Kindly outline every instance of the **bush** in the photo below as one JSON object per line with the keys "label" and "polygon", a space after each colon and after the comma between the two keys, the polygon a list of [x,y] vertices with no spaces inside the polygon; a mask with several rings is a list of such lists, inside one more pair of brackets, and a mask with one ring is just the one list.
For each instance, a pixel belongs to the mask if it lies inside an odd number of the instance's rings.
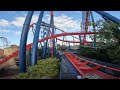
{"label": "bush", "polygon": [[102,48],[96,49],[95,49],[88,47],[80,47],[80,50],[79,55],[82,56],[93,59],[100,60],[98,61],[110,62],[110,60],[107,48],[101,49]]}
{"label": "bush", "polygon": [[119,56],[120,52],[120,46],[117,46],[113,48],[108,50],[108,54],[110,58],[112,63],[117,64],[119,64],[120,66],[120,54]]}
{"label": "bush", "polygon": [[108,47],[94,49],[87,47],[80,47],[79,55],[85,57],[98,60],[101,61],[109,63],[117,64],[120,65],[120,54],[119,56],[120,50],[120,46],[116,46],[112,45],[110,46],[106,46]]}
{"label": "bush", "polygon": [[13,79],[26,79],[30,76],[29,75],[28,73],[20,73],[20,74],[13,77]]}
{"label": "bush", "polygon": [[45,76],[55,79],[57,79],[59,75],[59,60],[55,58],[50,58],[46,59],[43,59],[38,61],[37,63],[38,64],[30,67],[29,66],[28,72],[23,74],[19,74],[19,75],[12,77],[15,79],[40,79]]}

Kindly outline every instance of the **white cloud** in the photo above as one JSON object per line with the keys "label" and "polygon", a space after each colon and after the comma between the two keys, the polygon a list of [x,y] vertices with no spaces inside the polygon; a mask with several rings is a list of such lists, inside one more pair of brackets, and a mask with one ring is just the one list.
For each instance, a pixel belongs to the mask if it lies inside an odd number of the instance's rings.
{"label": "white cloud", "polygon": [[[11,21],[10,23],[15,26],[18,27],[22,27],[24,23],[26,17],[24,16],[22,17],[15,17],[15,20]],[[33,15],[31,22],[32,23],[33,23],[37,22],[38,16],[36,13],[35,15]]]}
{"label": "white cloud", "polygon": [[16,11],[8,11],[6,12],[16,14]]}
{"label": "white cloud", "polygon": [[[20,36],[22,32],[20,31],[10,31],[13,33],[18,36],[19,35]],[[33,33],[30,29],[28,36],[29,34],[30,36],[34,34]]]}
{"label": "white cloud", "polygon": [[14,21],[11,21],[11,24],[18,27],[22,27],[25,20],[25,17],[16,17]]}
{"label": "white cloud", "polygon": [[5,33],[12,33],[16,35],[21,35],[21,31],[17,31],[7,30],[0,30],[1,34],[2,32]]}
{"label": "white cloud", "polygon": [[32,23],[33,23],[37,22],[38,18],[38,16],[40,15],[36,14],[34,15],[33,16],[31,22]]}
{"label": "white cloud", "polygon": [[[54,16],[54,20],[55,22],[54,23],[56,27],[57,25],[57,27],[66,31],[69,31],[67,30],[72,31],[70,30],[75,31],[80,31],[80,21],[78,20],[74,20],[73,17],[70,17],[66,15],[62,14],[59,16]],[[22,17],[15,17],[15,19],[14,20],[9,22],[9,21],[2,19],[0,21],[0,26],[5,26],[3,27],[11,25],[18,27],[22,27],[24,23],[26,17],[24,16],[20,16]],[[31,22],[32,23],[33,23],[37,22],[38,18],[38,16],[40,15],[36,14],[34,15],[33,16]],[[44,16],[46,17],[46,18],[42,20],[48,23],[50,20],[50,14],[49,16],[48,14]]]}
{"label": "white cloud", "polygon": [[30,30],[28,35],[32,35],[33,37],[33,33],[32,30]]}
{"label": "white cloud", "polygon": [[92,40],[88,34],[86,37],[87,42],[88,41],[92,41]]}
{"label": "white cloud", "polygon": [[10,32],[12,31],[9,30],[0,30],[0,32],[7,32],[5,33]]}
{"label": "white cloud", "polygon": [[21,31],[14,31],[13,33],[16,35],[21,35]]}
{"label": "white cloud", "polygon": [[[70,17],[66,15],[62,14],[59,16],[54,16],[54,22],[55,26],[68,32],[69,30],[76,31],[80,31],[80,21],[78,20],[74,20],[73,17]],[[47,19],[46,18],[46,22],[49,22],[50,20],[50,15],[45,15]]]}
{"label": "white cloud", "polygon": [[74,11],[77,13],[81,13],[81,11]]}
{"label": "white cloud", "polygon": [[10,25],[9,21],[5,20],[6,19],[1,19],[0,22],[0,26],[5,27],[5,26],[9,26]]}
{"label": "white cloud", "polygon": [[[80,25],[79,20],[74,20],[73,17],[70,17],[66,15],[62,14],[59,16],[54,16],[55,26],[56,26],[61,29],[65,30],[67,32],[75,31],[79,31],[80,29]],[[10,26],[8,25],[14,26],[20,28],[24,27],[23,26],[23,22],[24,23],[26,17],[24,16],[20,16],[22,17],[15,17],[14,20],[10,21],[4,20],[1,19],[0,21],[2,22],[0,23],[4,22],[4,25],[2,24],[0,26],[4,26],[5,27],[6,26]],[[9,30],[5,30],[2,28],[1,27],[0,32],[4,32],[11,33],[15,35],[20,38],[21,32],[22,31],[15,31]],[[36,15],[33,15],[31,22],[32,23],[36,23],[38,19],[38,14],[34,14]],[[49,23],[50,18],[49,14],[48,16],[47,14],[43,20],[44,21],[48,23]],[[33,38],[33,33],[31,29],[29,32],[29,36],[31,37],[32,36]],[[60,33],[62,32],[57,32]]]}

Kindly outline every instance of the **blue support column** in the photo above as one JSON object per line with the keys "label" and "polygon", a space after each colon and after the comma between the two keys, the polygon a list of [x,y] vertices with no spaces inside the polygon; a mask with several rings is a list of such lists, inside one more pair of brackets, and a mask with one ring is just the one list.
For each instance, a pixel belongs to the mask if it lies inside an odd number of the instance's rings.
{"label": "blue support column", "polygon": [[[45,58],[46,53],[47,49],[47,45],[48,41],[47,39],[46,42],[44,46],[45,46],[43,52],[43,58]],[[47,31],[47,35],[48,37],[50,33],[49,29],[50,30],[52,22],[52,17],[50,20],[50,24]]]}
{"label": "blue support column", "polygon": [[[43,58],[45,58],[47,50],[47,47],[48,41],[47,39],[44,45],[43,56]],[[49,30],[47,30],[47,34],[46,37],[50,36],[49,35]]]}
{"label": "blue support column", "polygon": [[31,64],[33,65],[37,64],[37,54],[38,46],[39,34],[41,26],[42,19],[43,17],[44,11],[41,11],[37,22],[35,33],[33,43],[32,51],[31,60]]}
{"label": "blue support column", "polygon": [[20,73],[22,73],[26,72],[26,47],[27,37],[28,35],[29,27],[33,13],[35,12],[33,11],[29,11],[25,20],[23,27],[20,41],[20,45],[19,56],[20,70]]}
{"label": "blue support column", "polygon": [[56,39],[56,44],[57,42],[57,37]]}
{"label": "blue support column", "polygon": [[[47,36],[51,35],[50,34],[50,30],[52,27],[53,17],[51,12],[50,24],[49,25],[45,24],[48,26],[48,35]],[[44,49],[44,50],[43,54],[44,53],[43,57],[45,57],[46,51],[50,51],[49,50],[45,50],[48,48]],[[48,40],[45,42],[48,43]],[[49,46],[49,45],[48,44],[48,46]],[[51,54],[52,54],[52,53],[51,52]]]}
{"label": "blue support column", "polygon": [[[63,41],[64,41],[64,36],[63,37]],[[62,41],[63,45],[64,45],[64,42],[63,43]]]}
{"label": "blue support column", "polygon": [[80,45],[82,45],[81,35],[80,37],[79,35]]}
{"label": "blue support column", "polygon": [[[93,24],[94,33],[95,32],[96,32],[94,19],[93,16],[92,11],[90,11]],[[96,50],[96,34],[94,34],[94,42],[93,46]]]}
{"label": "blue support column", "polygon": [[[47,49],[47,45],[48,41],[47,39],[46,42],[43,53],[43,58],[45,58],[46,53]],[[52,17],[50,20],[50,24],[47,31],[47,36],[51,35],[50,34],[50,30],[52,23]]]}
{"label": "blue support column", "polygon": [[31,65],[31,47],[29,51],[29,57],[28,55],[29,59],[28,57],[28,63],[30,67]]}
{"label": "blue support column", "polygon": [[[51,12],[52,25],[52,35],[54,35],[54,23],[53,12]],[[53,52],[54,58],[56,56],[56,52],[55,45],[55,39],[52,39],[53,45]]]}
{"label": "blue support column", "polygon": [[115,23],[120,24],[120,19],[117,18],[111,15],[110,14],[103,11],[94,11],[97,13],[101,15],[101,16],[106,18],[110,20]]}
{"label": "blue support column", "polygon": [[69,51],[70,49],[70,42],[69,44]]}

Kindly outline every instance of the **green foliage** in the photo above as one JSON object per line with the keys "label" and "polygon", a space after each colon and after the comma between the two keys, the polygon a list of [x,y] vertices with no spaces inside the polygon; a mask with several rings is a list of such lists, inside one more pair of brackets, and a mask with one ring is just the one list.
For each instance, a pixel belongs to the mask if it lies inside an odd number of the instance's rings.
{"label": "green foliage", "polygon": [[[106,51],[103,56],[104,56],[105,58],[107,53],[107,58],[109,58],[109,60],[111,63],[120,64],[120,54],[119,56],[120,52],[120,31],[118,27],[120,27],[120,25],[118,24],[113,23],[113,22],[108,21],[106,22],[102,22],[102,27],[98,30],[101,32],[107,32],[102,34],[101,34],[96,38],[99,39],[101,40],[99,41],[103,41],[107,44],[103,47],[107,50]],[[99,27],[99,24],[98,25]]]}
{"label": "green foliage", "polygon": [[108,21],[108,22],[101,21],[97,21],[99,22],[96,27],[97,29],[98,27],[98,31],[101,32],[106,32],[98,35],[97,36],[97,40],[100,41],[104,42],[108,45],[114,44],[118,44],[119,43],[120,45],[119,41],[120,43],[120,31],[118,27],[120,27],[120,25],[113,23]]}
{"label": "green foliage", "polygon": [[40,79],[44,76],[46,76],[52,78],[57,79],[59,75],[59,60],[55,58],[50,58],[46,59],[43,59],[38,61],[37,63],[38,64],[30,67],[29,66],[28,72],[24,74],[20,74],[14,77],[14,79]]}
{"label": "green foliage", "polygon": [[79,52],[80,56],[83,56],[89,58],[98,60],[106,62],[109,62],[110,60],[108,53],[105,53],[108,51],[105,49],[100,49],[98,48],[96,49],[88,47],[81,47],[80,51]]}
{"label": "green foliage", "polygon": [[28,73],[20,73],[20,74],[13,77],[13,79],[27,79],[29,75]]}
{"label": "green foliage", "polygon": [[102,61],[116,64],[120,64],[120,54],[119,56],[120,52],[120,31],[118,27],[120,27],[120,25],[114,23],[109,21],[106,22],[102,20],[97,21],[95,24],[95,28],[96,26],[97,31],[101,32],[105,32],[101,34],[99,34],[97,35],[96,40],[98,42],[104,42],[104,45],[103,43],[99,44],[97,44],[97,49],[91,49],[87,47],[80,47],[80,52],[78,53],[82,56],[87,57],[93,59],[99,60]]}
{"label": "green foliage", "polygon": [[[38,48],[37,55],[37,60],[40,59],[41,59],[43,53],[42,48]],[[27,64],[31,56],[31,49],[30,49],[26,51],[26,58]]]}
{"label": "green foliage", "polygon": [[120,46],[115,46],[117,47],[114,47],[108,50],[108,53],[112,63],[120,64],[120,54],[119,56],[120,52]]}
{"label": "green foliage", "polygon": [[57,50],[60,50],[61,45],[59,44],[57,44]]}

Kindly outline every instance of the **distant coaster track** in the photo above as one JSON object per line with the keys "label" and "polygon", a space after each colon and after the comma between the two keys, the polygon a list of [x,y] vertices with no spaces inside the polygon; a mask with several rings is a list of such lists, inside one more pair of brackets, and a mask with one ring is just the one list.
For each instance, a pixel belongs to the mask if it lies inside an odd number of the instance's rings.
{"label": "distant coaster track", "polygon": [[[74,35],[78,35],[91,34],[95,34],[95,32],[89,32],[83,33],[75,32],[77,33],[73,32],[69,32],[71,33],[65,33],[57,34],[50,36],[47,37],[39,40],[38,42],[44,42],[46,40],[58,37],[63,36]],[[6,62],[12,58],[18,55],[19,51],[16,51],[14,52],[0,61],[0,65]],[[27,45],[26,48],[28,50],[31,48],[32,44],[33,43],[31,43]],[[99,32],[96,32],[96,34],[99,34]]]}
{"label": "distant coaster track", "polygon": [[8,46],[8,41],[6,37],[0,37],[0,40],[2,40],[4,46]]}
{"label": "distant coaster track", "polygon": [[[74,43],[79,43],[81,42],[79,41],[69,41],[60,39],[56,37],[56,39],[63,42]],[[49,27],[49,24],[48,24],[44,22],[42,22],[41,26],[45,26]],[[65,31],[60,29],[55,26],[54,25],[55,29],[56,29],[65,33],[68,33],[66,32]],[[32,23],[30,26],[30,29],[32,27],[33,29],[34,25],[36,25],[36,23]],[[82,43],[82,44],[87,43],[94,43],[92,42],[85,41],[80,43]],[[72,35],[71,34],[72,37],[77,39],[80,40],[80,39]],[[51,33],[50,29],[49,32]],[[33,32],[34,34],[34,31]]]}

